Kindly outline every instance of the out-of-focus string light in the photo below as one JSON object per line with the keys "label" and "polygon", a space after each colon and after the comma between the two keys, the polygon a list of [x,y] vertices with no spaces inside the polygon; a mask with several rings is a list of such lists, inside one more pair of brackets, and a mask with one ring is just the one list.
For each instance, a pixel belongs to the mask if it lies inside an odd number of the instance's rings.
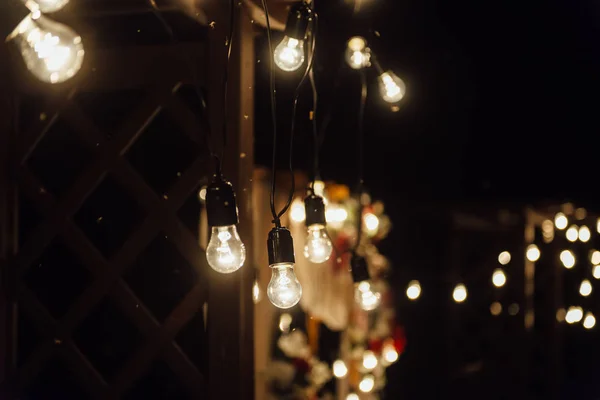
{"label": "out-of-focus string light", "polygon": [[580,241],[584,242],[584,243],[589,241],[591,237],[591,233],[588,227],[584,225],[579,228],[579,231],[578,236]]}
{"label": "out-of-focus string light", "polygon": [[490,306],[490,313],[495,316],[496,316],[500,315],[502,311],[502,307],[501,303],[497,302],[493,302]]}
{"label": "out-of-focus string light", "polygon": [[566,216],[561,212],[560,212],[556,214],[554,219],[554,223],[557,229],[562,230],[566,228],[568,224],[568,220]]}
{"label": "out-of-focus string light", "polygon": [[359,387],[360,391],[364,393],[368,393],[372,391],[374,387],[375,383],[375,378],[371,375],[365,375],[361,381],[360,380]]}
{"label": "out-of-focus string light", "polygon": [[500,267],[493,272],[492,279],[493,285],[499,288],[505,285],[506,281],[506,276],[504,272]]}
{"label": "out-of-focus string light", "polygon": [[498,257],[498,261],[501,265],[505,265],[509,263],[511,260],[511,256],[510,252],[506,251],[504,251],[500,253]]}
{"label": "out-of-focus string light", "polygon": [[541,254],[539,248],[534,244],[530,244],[527,248],[526,253],[526,257],[529,261],[534,262],[538,261],[540,257]]}
{"label": "out-of-focus string light", "polygon": [[292,220],[293,221],[299,223],[304,222],[306,218],[305,207],[302,200],[300,198],[296,198],[293,202],[290,208],[290,216]]}
{"label": "out-of-focus string light", "polygon": [[365,227],[368,234],[372,236],[376,234],[379,227],[380,222],[378,217],[375,215],[371,213],[366,213],[363,218],[364,220]]}
{"label": "out-of-focus string light", "polygon": [[333,373],[336,378],[341,379],[339,378],[344,378],[347,374],[348,373],[348,369],[344,361],[339,359],[335,361],[334,361],[332,369],[333,369]]}
{"label": "out-of-focus string light", "polygon": [[274,54],[274,62],[282,71],[290,72],[298,70],[303,64],[305,60],[304,45],[308,32],[309,25],[315,16],[308,2],[302,1],[291,7],[289,12],[283,39],[275,49]]}
{"label": "out-of-focus string light", "polygon": [[409,283],[409,284],[406,290],[406,294],[409,299],[411,300],[415,300],[419,298],[421,293],[421,286],[419,282],[420,281],[414,280]]}
{"label": "out-of-focus string light", "polygon": [[369,371],[373,370],[378,364],[378,360],[376,355],[372,351],[368,350],[363,352],[363,359],[362,363],[364,368]]}
{"label": "out-of-focus string light", "polygon": [[590,312],[587,312],[584,319],[583,324],[583,325],[585,329],[591,329],[595,326],[596,322],[595,316]]}
{"label": "out-of-focus string light", "polygon": [[594,250],[591,252],[590,259],[590,260],[593,265],[597,265],[600,264],[600,251]]}
{"label": "out-of-focus string light", "polygon": [[346,55],[345,55],[348,65],[352,68],[358,70],[369,66],[371,57],[370,50],[367,46],[366,40],[363,37],[356,36],[349,39],[347,43]]}
{"label": "out-of-focus string light", "polygon": [[399,355],[393,343],[389,342],[383,346],[382,353],[385,364],[390,365],[397,361],[399,357]]}
{"label": "out-of-focus string light", "polygon": [[467,289],[465,285],[463,284],[457,284],[453,291],[453,298],[455,302],[460,303],[464,302],[467,298]]}
{"label": "out-of-focus string light", "polygon": [[579,292],[581,296],[585,297],[589,296],[592,292],[593,288],[591,282],[588,280],[586,279],[582,281],[580,285]]}
{"label": "out-of-focus string light", "polygon": [[580,322],[583,317],[583,311],[581,307],[573,306],[569,308],[565,317],[566,322],[570,324]]}
{"label": "out-of-focus string light", "polygon": [[258,280],[259,279],[255,279],[254,284],[253,282],[252,295],[254,304],[258,304],[261,300],[262,298],[262,294]]}
{"label": "out-of-focus string light", "polygon": [[559,308],[556,313],[556,319],[558,322],[562,322],[565,321],[566,316],[567,312],[564,308]]}
{"label": "out-of-focus string light", "polygon": [[573,242],[577,241],[579,233],[579,230],[577,226],[576,225],[572,225],[567,229],[566,236],[567,240],[571,241],[569,242]]}
{"label": "out-of-focus string light", "polygon": [[596,279],[600,279],[600,265],[596,265],[593,267],[593,271],[592,273],[594,278]]}
{"label": "out-of-focus string light", "polygon": [[560,254],[560,260],[565,268],[567,269],[571,269],[575,265],[576,261],[574,254],[569,250],[563,250]]}

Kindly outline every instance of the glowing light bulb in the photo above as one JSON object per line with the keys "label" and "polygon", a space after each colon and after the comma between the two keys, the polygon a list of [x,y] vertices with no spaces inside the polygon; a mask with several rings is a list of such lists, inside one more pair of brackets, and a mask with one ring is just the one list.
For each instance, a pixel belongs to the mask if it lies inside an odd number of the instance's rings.
{"label": "glowing light bulb", "polygon": [[500,253],[498,257],[498,260],[501,265],[505,265],[509,263],[511,260],[511,255],[508,251],[504,251]]}
{"label": "glowing light bulb", "polygon": [[577,226],[575,225],[573,225],[567,229],[566,236],[567,240],[571,241],[569,242],[574,242],[578,239],[578,235],[579,231]]}
{"label": "glowing light bulb", "polygon": [[600,265],[595,265],[593,269],[593,277],[596,279],[600,279]]}
{"label": "glowing light bulb", "polygon": [[579,292],[581,296],[585,297],[589,296],[592,292],[593,288],[591,282],[588,280],[586,279],[582,281],[580,285]]}
{"label": "glowing light bulb", "polygon": [[304,49],[304,41],[285,36],[281,43],[276,48],[274,52],[274,61],[277,66],[284,71],[290,72],[295,71],[301,67],[305,60]]}
{"label": "glowing light bulb", "polygon": [[58,11],[64,7],[65,5],[69,3],[69,0],[23,0],[26,6],[33,12],[38,11],[38,10],[42,13],[52,13]]}
{"label": "glowing light bulb", "polygon": [[600,251],[594,250],[591,255],[590,260],[593,265],[597,265],[600,264]]}
{"label": "glowing light bulb", "polygon": [[588,329],[592,329],[595,326],[596,320],[594,316],[591,312],[587,312],[589,313],[586,313],[583,323],[584,328]]}
{"label": "glowing light bulb", "polygon": [[308,234],[304,251],[305,258],[314,263],[322,263],[328,260],[332,254],[333,246],[328,234],[324,225],[318,224],[313,224],[308,229]]}
{"label": "glowing light bulb", "polygon": [[291,207],[290,212],[290,216],[293,221],[296,222],[301,223],[299,222],[304,222],[306,218],[305,207],[302,200],[300,198],[296,198],[292,204]]}
{"label": "glowing light bulb", "polygon": [[333,373],[336,378],[342,378],[346,376],[348,372],[348,369],[344,361],[337,359],[333,364]]}
{"label": "glowing light bulb", "polygon": [[332,228],[337,229],[341,228],[348,217],[348,213],[346,209],[336,204],[330,204],[326,209],[325,213],[326,217],[327,224],[331,226]]}
{"label": "glowing light bulb", "polygon": [[254,304],[258,304],[262,299],[262,294],[258,280],[255,280],[253,284],[252,293],[253,300]]}
{"label": "glowing light bulb", "polygon": [[569,250],[563,250],[560,254],[560,259],[563,264],[564,268],[570,269],[574,266],[576,261],[575,258],[574,254]]}
{"label": "glowing light bulb", "polygon": [[529,245],[526,252],[526,256],[529,261],[534,262],[538,260],[539,260],[541,254],[539,248],[534,244],[530,244],[532,245]]}
{"label": "glowing light bulb", "polygon": [[415,280],[414,280],[409,283],[406,292],[407,297],[411,300],[417,300],[421,293],[421,287],[419,282]]}
{"label": "glowing light bulb", "polygon": [[384,360],[388,365],[392,364],[398,360],[399,356],[398,351],[397,353],[396,349],[393,344],[389,343],[384,346],[382,351]]}
{"label": "glowing light bulb", "polygon": [[347,44],[346,55],[345,55],[348,65],[352,68],[358,70],[363,68],[369,66],[370,62],[370,54],[369,50],[366,46],[366,42],[364,38],[357,36],[350,39]]}
{"label": "glowing light bulb", "polygon": [[375,215],[371,213],[366,213],[363,218],[364,218],[364,223],[368,234],[372,235],[376,234],[379,227],[380,222],[378,217]]}
{"label": "glowing light bulb", "polygon": [[368,350],[363,353],[363,359],[362,363],[364,368],[370,371],[374,369],[377,366],[378,362],[377,356],[371,351]]}
{"label": "glowing light bulb", "polygon": [[588,227],[586,226],[581,226],[579,229],[579,231],[578,236],[580,241],[584,242],[584,243],[589,241],[591,237],[591,233]]}
{"label": "glowing light bulb", "polygon": [[14,40],[19,47],[25,63],[29,71],[38,79],[45,82],[54,83],[64,82],[74,76],[80,69],[83,61],[84,51],[81,37],[67,26],[50,20],[42,16],[40,11],[34,11],[21,22],[7,40]]}
{"label": "glowing light bulb", "polygon": [[246,258],[246,252],[245,247],[240,238],[235,225],[221,227],[213,226],[210,240],[206,249],[207,260],[212,269],[220,273],[233,273],[242,267]]}
{"label": "glowing light bulb", "polygon": [[503,270],[499,268],[493,272],[492,279],[494,286],[499,287],[497,288],[504,286],[506,282],[506,276]]}
{"label": "glowing light bulb", "polygon": [[565,319],[567,323],[572,324],[578,322],[580,322],[583,317],[583,311],[581,307],[571,306],[573,307],[570,307],[566,314]]}
{"label": "glowing light bulb", "polygon": [[458,284],[454,289],[453,294],[453,298],[455,302],[460,303],[464,302],[466,300],[467,296],[467,290],[465,285],[463,284]]}
{"label": "glowing light bulb", "polygon": [[291,263],[283,263],[281,264],[276,264],[271,266],[272,270],[272,277],[267,289],[268,298],[269,298],[272,304],[279,308],[284,309],[290,308],[294,306],[300,301],[302,294],[302,287],[294,272],[294,265]]}
{"label": "glowing light bulb", "polygon": [[347,395],[346,400],[360,400],[359,396],[358,395],[354,393],[351,393]]}
{"label": "glowing light bulb", "polygon": [[400,101],[404,96],[406,91],[406,87],[404,82],[390,70],[381,74],[379,78],[379,83],[381,94],[384,100],[389,103],[395,103]]}
{"label": "glowing light bulb", "polygon": [[367,311],[371,311],[377,308],[381,301],[381,294],[374,290],[370,282],[368,281],[362,281],[356,285],[355,294],[355,300],[363,310]]}
{"label": "glowing light bulb", "polygon": [[568,224],[568,220],[566,216],[561,212],[560,212],[555,215],[554,223],[557,229],[562,230],[566,228]]}
{"label": "glowing light bulb", "polygon": [[375,383],[374,377],[371,375],[367,375],[360,381],[359,386],[360,391],[364,393],[368,393],[372,391],[374,387]]}
{"label": "glowing light bulb", "polygon": [[283,313],[280,317],[279,327],[280,331],[284,332],[288,332],[290,329],[291,324],[293,320],[292,316],[291,315],[287,313]]}

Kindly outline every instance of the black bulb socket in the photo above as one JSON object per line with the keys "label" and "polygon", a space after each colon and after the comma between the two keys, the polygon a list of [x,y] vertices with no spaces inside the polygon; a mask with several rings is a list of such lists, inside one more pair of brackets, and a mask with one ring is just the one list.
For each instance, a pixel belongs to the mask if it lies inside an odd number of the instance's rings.
{"label": "black bulb socket", "polygon": [[326,224],[325,206],[323,198],[312,193],[304,199],[306,220],[305,218],[306,227],[310,227],[312,225],[317,224],[325,226]]}
{"label": "black bulb socket", "polygon": [[295,263],[295,258],[292,234],[286,227],[274,227],[269,233],[267,242],[269,263],[270,267],[276,264],[289,263]]}
{"label": "black bulb socket", "polygon": [[216,175],[206,191],[206,206],[208,223],[210,227],[219,226],[228,226],[238,224],[239,220],[235,193],[231,183]]}
{"label": "black bulb socket", "polygon": [[297,40],[306,40],[308,29],[309,24],[313,17],[313,9],[304,1],[291,6],[288,16],[284,33],[284,35]]}
{"label": "black bulb socket", "polygon": [[354,283],[359,283],[370,279],[370,275],[368,269],[368,265],[365,258],[354,254],[351,259],[351,270],[352,278]]}
{"label": "black bulb socket", "polygon": [[31,13],[30,11],[21,0],[0,0],[0,42],[4,41],[4,39],[11,35],[20,22]]}

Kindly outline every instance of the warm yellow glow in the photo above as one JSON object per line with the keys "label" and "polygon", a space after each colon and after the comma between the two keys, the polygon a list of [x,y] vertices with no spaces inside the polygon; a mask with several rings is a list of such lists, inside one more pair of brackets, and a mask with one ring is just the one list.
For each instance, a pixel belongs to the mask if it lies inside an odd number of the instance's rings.
{"label": "warm yellow glow", "polygon": [[569,250],[563,250],[560,254],[560,259],[563,264],[564,268],[570,269],[575,265],[576,261],[574,254]]}
{"label": "warm yellow glow", "polygon": [[351,393],[347,395],[346,400],[360,400],[359,396],[358,395],[354,393]]}
{"label": "warm yellow glow", "polygon": [[557,310],[556,314],[556,318],[558,322],[562,322],[565,321],[566,314],[566,310],[563,308],[561,308]]}
{"label": "warm yellow glow", "polygon": [[600,218],[598,218],[597,221],[597,225],[596,229],[599,234],[600,232]]}
{"label": "warm yellow glow", "polygon": [[590,260],[593,265],[596,265],[600,264],[600,251],[594,250],[591,254]]}
{"label": "warm yellow glow", "polygon": [[499,268],[493,272],[492,279],[493,284],[497,287],[501,287],[505,285],[506,281],[506,276],[503,270]]}
{"label": "warm yellow glow", "polygon": [[578,228],[576,225],[572,225],[567,229],[566,236],[567,240],[568,240],[571,242],[575,242],[578,238],[579,229]]}
{"label": "warm yellow glow", "polygon": [[199,198],[203,203],[206,199],[206,197],[207,187],[205,186],[201,188],[199,192]]}
{"label": "warm yellow glow", "polygon": [[290,216],[292,220],[293,221],[299,223],[304,222],[306,218],[304,202],[300,198],[296,198],[293,202],[290,209]]}
{"label": "warm yellow glow", "polygon": [[362,363],[364,368],[368,370],[372,370],[377,366],[378,362],[377,356],[371,351],[368,350],[363,353],[363,361]]}
{"label": "warm yellow glow", "polygon": [[542,224],[542,231],[545,244],[546,243],[550,243],[554,238],[554,223],[550,220],[545,220]]}
{"label": "warm yellow glow", "polygon": [[399,357],[398,353],[395,348],[393,344],[389,343],[383,347],[383,357],[385,361],[388,365],[393,363],[397,361]]}
{"label": "warm yellow glow", "polygon": [[579,290],[580,295],[585,297],[589,296],[592,292],[593,288],[591,282],[588,280],[586,279],[581,282]]}
{"label": "warm yellow glow", "polygon": [[389,103],[395,103],[400,101],[404,97],[406,90],[405,82],[401,79],[391,71],[388,71],[381,74],[379,78],[379,85],[381,94],[384,100]]}
{"label": "warm yellow glow", "polygon": [[597,265],[593,267],[593,277],[596,279],[600,279],[600,265]]}
{"label": "warm yellow glow", "polygon": [[565,319],[567,323],[571,324],[575,323],[580,322],[583,317],[583,311],[581,307],[580,307],[573,306],[568,309]]}
{"label": "warm yellow glow", "polygon": [[466,300],[467,296],[467,289],[465,285],[463,284],[458,284],[454,289],[453,294],[453,298],[455,302],[460,303],[464,302]]}
{"label": "warm yellow glow", "polygon": [[369,234],[375,234],[377,231],[380,223],[379,218],[375,215],[371,213],[366,213],[364,216],[364,221],[366,229]]}
{"label": "warm yellow glow", "polygon": [[421,287],[419,281],[415,280],[414,280],[409,283],[406,292],[407,297],[411,300],[415,300],[420,297],[421,291]]}
{"label": "warm yellow glow", "polygon": [[566,216],[561,212],[560,212],[555,215],[554,223],[557,229],[562,230],[566,228],[568,224],[568,220]]}
{"label": "warm yellow glow", "polygon": [[578,237],[579,235],[579,240],[583,242],[587,242],[589,241],[591,237],[591,233],[588,227],[586,226],[582,226],[579,228],[579,232]]}
{"label": "warm yellow glow", "polygon": [[511,255],[508,251],[504,251],[500,253],[498,257],[498,261],[501,265],[505,265],[509,263],[511,260]]}
{"label": "warm yellow glow", "polygon": [[45,14],[52,13],[56,12],[63,8],[65,5],[69,3],[69,0],[23,0],[26,5],[30,10],[34,12],[38,11]]}
{"label": "warm yellow glow", "polygon": [[364,393],[368,393],[372,391],[374,387],[375,381],[373,376],[371,375],[367,375],[360,381],[359,385],[359,389]]}
{"label": "warm yellow glow", "polygon": [[262,295],[259,284],[257,280],[255,280],[253,285],[252,292],[253,300],[254,304],[255,304],[259,303],[262,298]]}
{"label": "warm yellow glow", "polygon": [[595,326],[596,320],[594,316],[591,312],[587,312],[584,319],[583,324],[584,328],[589,329],[591,329]]}
{"label": "warm yellow glow", "polygon": [[500,315],[502,311],[502,307],[501,303],[497,302],[493,302],[490,307],[490,311],[492,315],[496,316]]}
{"label": "warm yellow glow", "polygon": [[291,315],[287,313],[283,313],[280,317],[279,327],[280,331],[285,332],[289,331],[291,323],[292,323],[292,317]]}
{"label": "warm yellow glow", "polygon": [[530,244],[532,245],[529,245],[526,252],[526,256],[529,261],[534,262],[538,260],[539,260],[541,254],[539,248],[534,244]]}
{"label": "warm yellow glow", "polygon": [[324,198],[325,198],[325,184],[323,181],[317,180],[313,182],[313,190],[316,195],[321,197]]}
{"label": "warm yellow glow", "polygon": [[330,204],[326,209],[326,220],[329,226],[335,229],[340,229],[348,217],[348,213],[346,209],[341,206],[337,204]]}
{"label": "warm yellow glow", "polygon": [[342,378],[346,376],[348,372],[348,368],[343,360],[337,359],[333,364],[333,373],[336,378]]}

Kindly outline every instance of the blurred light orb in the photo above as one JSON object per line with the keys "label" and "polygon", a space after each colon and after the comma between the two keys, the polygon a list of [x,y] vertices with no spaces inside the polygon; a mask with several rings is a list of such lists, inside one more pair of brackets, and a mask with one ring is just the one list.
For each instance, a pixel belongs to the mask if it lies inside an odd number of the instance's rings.
{"label": "blurred light orb", "polygon": [[492,279],[493,285],[499,288],[505,285],[507,279],[505,274],[503,270],[499,268],[493,272]]}
{"label": "blurred light orb", "polygon": [[379,227],[379,222],[380,224],[379,218],[375,215],[371,213],[366,213],[364,217],[364,220],[365,226],[367,230],[370,234],[372,234],[376,233]]}
{"label": "blurred light orb", "polygon": [[506,251],[504,251],[500,253],[498,257],[498,261],[501,265],[505,265],[509,263],[511,260],[511,256],[510,252]]}
{"label": "blurred light orb", "polygon": [[517,315],[520,309],[519,305],[517,303],[513,303],[508,307],[508,311],[509,315],[513,316]]}
{"label": "blurred light orb", "polygon": [[580,241],[584,242],[584,243],[589,241],[591,237],[591,233],[588,227],[584,225],[579,228],[579,231],[578,236]]}
{"label": "blurred light orb", "polygon": [[377,367],[378,361],[377,357],[374,353],[373,351],[368,350],[363,353],[363,361],[362,363],[364,368],[370,371]]}
{"label": "blurred light orb", "polygon": [[579,292],[581,296],[585,297],[589,296],[592,292],[593,288],[591,283],[589,280],[585,279],[580,284]]}
{"label": "blurred light orb", "polygon": [[569,250],[563,250],[560,254],[560,260],[563,264],[563,266],[567,269],[571,269],[575,265],[576,261],[574,254]]}
{"label": "blurred light orb", "polygon": [[566,216],[561,212],[560,212],[556,214],[554,219],[554,223],[557,229],[562,230],[566,228],[568,224],[568,220]]}
{"label": "blurred light orb", "polygon": [[539,248],[534,244],[530,244],[527,248],[526,255],[527,259],[532,262],[537,262],[535,261],[539,260],[541,254]]}
{"label": "blurred light orb", "polygon": [[583,324],[583,325],[585,329],[591,329],[595,326],[596,322],[595,316],[590,312],[587,312],[584,319]]}
{"label": "blurred light orb", "polygon": [[558,322],[562,322],[566,320],[565,319],[567,313],[565,309],[563,308],[561,308],[557,310],[556,314],[556,318]]}
{"label": "blurred light orb", "polygon": [[593,265],[597,265],[600,264],[600,251],[594,250],[593,250],[590,257],[590,260]]}
{"label": "blurred light orb", "polygon": [[306,218],[304,202],[300,198],[296,198],[291,205],[290,214],[292,221],[299,223],[304,222]]}
{"label": "blurred light orb", "polygon": [[497,316],[501,314],[502,310],[502,306],[500,302],[493,302],[490,307],[490,312],[493,316]]}
{"label": "blurred light orb", "polygon": [[455,302],[460,303],[464,302],[466,300],[467,296],[467,289],[465,285],[463,284],[458,284],[454,289],[453,294],[453,298]]}
{"label": "blurred light orb", "polygon": [[396,349],[392,343],[387,343],[383,348],[383,357],[385,361],[387,364],[391,364],[397,361],[399,357],[399,355]]}
{"label": "blurred light orb", "polygon": [[593,269],[593,277],[596,279],[600,279],[600,265],[595,265]]}
{"label": "blurred light orb", "polygon": [[364,393],[368,393],[372,391],[375,385],[375,381],[373,376],[371,375],[367,375],[360,381],[359,386],[360,391]]}
{"label": "blurred light orb", "polygon": [[577,226],[575,225],[573,225],[567,229],[566,236],[567,240],[571,241],[569,242],[573,242],[577,241],[579,233],[579,230]]}
{"label": "blurred light orb", "polygon": [[567,323],[571,324],[575,323],[580,322],[583,317],[583,311],[581,307],[580,307],[573,306],[568,309],[565,319]]}
{"label": "blurred light orb", "polygon": [[420,281],[414,280],[409,283],[406,292],[407,297],[411,300],[415,300],[419,298],[421,293],[421,287],[419,282]]}
{"label": "blurred light orb", "polygon": [[343,360],[337,359],[333,364],[333,373],[336,378],[342,378],[346,376],[348,372],[348,368]]}
{"label": "blurred light orb", "polygon": [[360,400],[359,396],[358,395],[354,393],[351,393],[347,395],[346,400]]}

